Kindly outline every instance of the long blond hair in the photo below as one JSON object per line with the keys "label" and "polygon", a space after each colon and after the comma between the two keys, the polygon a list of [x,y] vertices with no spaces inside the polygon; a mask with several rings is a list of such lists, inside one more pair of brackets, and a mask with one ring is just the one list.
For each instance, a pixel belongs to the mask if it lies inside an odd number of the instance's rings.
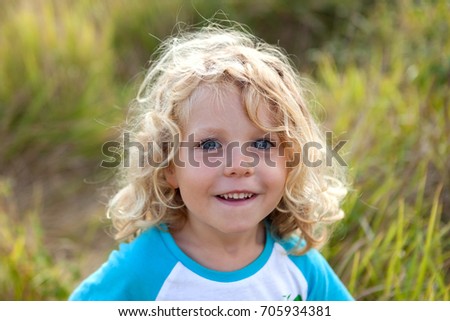
{"label": "long blond hair", "polygon": [[[202,83],[217,88],[232,83],[240,89],[247,113],[254,123],[268,132],[275,133],[284,141],[290,143],[288,156],[293,164],[289,171],[282,200],[268,217],[273,234],[282,239],[298,234],[307,244],[297,250],[298,254],[306,252],[309,248],[321,246],[326,239],[327,225],[344,217],[340,204],[347,192],[342,169],[333,164],[326,164],[326,143],[307,106],[303,81],[283,50],[276,46],[269,45],[241,28],[226,28],[213,23],[205,27],[188,32],[181,32],[163,42],[157,51],[136,98],[133,103],[125,132],[133,141],[141,144],[144,149],[130,151],[130,166],[121,168],[120,189],[109,201],[108,214],[117,230],[116,239],[131,239],[143,229],[164,223],[170,227],[182,223],[186,218],[186,209],[178,191],[167,184],[163,170],[172,163],[177,152],[175,137],[179,137],[187,111],[182,106]],[[317,143],[324,148],[309,150],[308,161],[318,166],[307,166],[302,162],[292,162],[296,156],[301,155],[303,146],[309,142]],[[261,123],[256,116],[260,106],[268,106],[275,125],[269,129]],[[143,160],[152,159],[151,164]]]}

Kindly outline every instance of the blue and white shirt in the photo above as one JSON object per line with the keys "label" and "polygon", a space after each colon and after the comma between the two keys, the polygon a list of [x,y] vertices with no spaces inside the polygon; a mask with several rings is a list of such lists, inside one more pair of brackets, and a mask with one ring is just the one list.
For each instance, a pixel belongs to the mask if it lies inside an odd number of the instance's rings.
{"label": "blue and white shirt", "polygon": [[156,228],[149,228],[130,243],[121,244],[118,250],[112,252],[107,262],[80,284],[68,300],[115,300],[119,301],[140,300],[253,300],[354,300],[318,250],[311,250],[299,257],[288,253],[297,243],[294,239],[286,242],[275,241],[270,233],[266,233],[266,241],[264,249],[257,259],[243,268],[235,271],[225,272],[208,269],[191,259],[178,247],[170,233]]}

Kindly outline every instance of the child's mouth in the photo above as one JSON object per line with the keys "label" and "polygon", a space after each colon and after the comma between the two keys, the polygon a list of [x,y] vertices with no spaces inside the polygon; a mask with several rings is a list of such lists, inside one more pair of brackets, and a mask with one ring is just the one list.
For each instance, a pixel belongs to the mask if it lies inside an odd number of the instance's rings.
{"label": "child's mouth", "polygon": [[222,200],[235,202],[238,201],[243,201],[256,197],[256,194],[250,193],[225,193],[227,194],[222,194],[215,196],[218,198]]}

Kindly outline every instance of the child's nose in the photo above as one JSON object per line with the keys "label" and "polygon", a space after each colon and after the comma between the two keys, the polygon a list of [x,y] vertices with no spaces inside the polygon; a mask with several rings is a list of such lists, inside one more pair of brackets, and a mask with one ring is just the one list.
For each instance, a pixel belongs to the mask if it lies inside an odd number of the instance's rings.
{"label": "child's nose", "polygon": [[226,153],[226,162],[224,170],[224,176],[235,176],[237,177],[242,176],[250,176],[254,174],[255,163],[256,159],[247,151],[239,146],[236,146],[232,148],[227,148]]}

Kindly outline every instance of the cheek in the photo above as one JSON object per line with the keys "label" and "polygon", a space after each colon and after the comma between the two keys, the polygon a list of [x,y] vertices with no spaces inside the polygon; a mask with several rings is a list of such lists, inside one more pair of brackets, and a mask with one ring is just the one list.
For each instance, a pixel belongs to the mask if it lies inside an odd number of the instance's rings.
{"label": "cheek", "polygon": [[176,176],[181,189],[186,188],[190,188],[190,186],[200,186],[207,185],[209,181],[216,177],[218,172],[220,171],[218,163],[216,163],[213,158],[205,161],[203,156],[199,155],[199,153],[180,153],[180,157],[179,162],[176,167]]}
{"label": "cheek", "polygon": [[284,187],[286,183],[287,177],[287,172],[285,169],[279,168],[272,171],[270,178],[271,183],[272,181],[273,186],[280,190],[280,194],[281,193],[284,191]]}
{"label": "cheek", "polygon": [[179,158],[178,167],[184,168],[188,168],[193,171],[211,171],[216,170],[224,164],[223,149],[216,152],[205,152],[199,149],[185,149],[180,151],[178,159]]}
{"label": "cheek", "polygon": [[265,162],[264,168],[260,168],[265,177],[266,181],[270,183],[273,187],[277,186],[276,187],[280,189],[284,188],[287,178],[288,174],[288,170],[286,164],[286,158],[281,156],[277,156],[275,157],[271,157],[271,162]]}

